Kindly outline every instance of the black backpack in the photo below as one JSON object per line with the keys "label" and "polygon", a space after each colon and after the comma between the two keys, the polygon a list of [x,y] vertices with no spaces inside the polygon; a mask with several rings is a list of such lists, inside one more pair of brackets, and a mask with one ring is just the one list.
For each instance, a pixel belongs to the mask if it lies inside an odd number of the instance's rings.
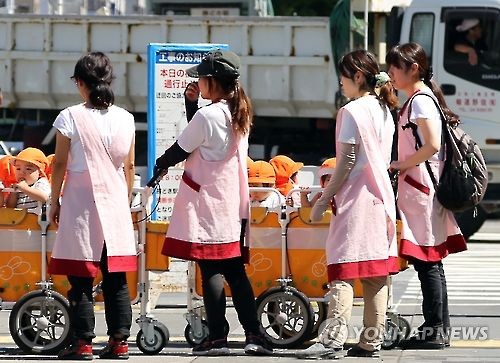
{"label": "black backpack", "polygon": [[436,191],[436,196],[438,200],[445,208],[455,212],[459,212],[477,206],[483,198],[486,191],[488,180],[488,175],[486,165],[482,154],[476,143],[461,129],[455,125],[450,125],[436,99],[427,93],[418,93],[409,101],[408,110],[408,122],[407,127],[411,127],[414,136],[416,140],[416,150],[422,146],[420,138],[417,132],[417,125],[410,122],[409,118],[411,113],[411,103],[416,95],[424,95],[432,99],[439,111],[441,116],[442,126],[442,139],[445,145],[446,157],[443,170],[438,184],[427,160],[425,163]]}

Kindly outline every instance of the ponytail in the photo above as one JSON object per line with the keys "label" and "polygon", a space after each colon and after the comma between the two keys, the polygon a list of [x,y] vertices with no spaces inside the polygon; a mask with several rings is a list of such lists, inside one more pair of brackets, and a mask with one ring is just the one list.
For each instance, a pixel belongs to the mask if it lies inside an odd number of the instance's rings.
{"label": "ponytail", "polygon": [[232,78],[212,77],[217,80],[223,91],[226,96],[225,98],[228,103],[228,105],[232,118],[233,129],[237,135],[246,135],[248,134],[253,123],[253,108],[250,100],[237,78]]}
{"label": "ponytail", "polygon": [[[423,81],[425,85],[429,87],[437,99],[441,109],[446,117],[447,122],[452,125],[457,125],[460,123],[460,119],[458,115],[453,112],[448,106],[445,100],[443,92],[439,86],[436,82],[429,78],[424,77]],[[431,76],[432,78],[432,73]]]}
{"label": "ponytail", "polygon": [[375,76],[375,93],[379,102],[387,106],[390,110],[394,110],[398,106],[399,102],[391,82],[389,75],[385,72],[381,72]]}
{"label": "ponytail", "polygon": [[253,123],[253,112],[252,105],[250,100],[239,83],[239,81],[236,81],[236,85],[233,97],[229,101],[229,107],[232,117],[234,130],[237,134],[244,135],[248,134]]}

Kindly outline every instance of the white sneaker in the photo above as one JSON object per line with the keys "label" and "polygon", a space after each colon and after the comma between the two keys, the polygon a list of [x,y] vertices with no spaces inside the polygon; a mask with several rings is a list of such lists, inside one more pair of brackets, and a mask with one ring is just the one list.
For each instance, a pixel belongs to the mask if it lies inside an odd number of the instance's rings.
{"label": "white sneaker", "polygon": [[324,358],[330,356],[334,356],[338,352],[342,350],[342,348],[338,348],[328,347],[321,343],[317,342],[306,349],[296,352],[295,355],[298,358]]}

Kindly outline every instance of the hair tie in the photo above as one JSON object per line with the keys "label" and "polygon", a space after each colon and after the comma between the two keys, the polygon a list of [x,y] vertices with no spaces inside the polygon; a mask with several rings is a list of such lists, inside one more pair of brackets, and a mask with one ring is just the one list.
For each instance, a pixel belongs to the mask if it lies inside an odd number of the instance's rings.
{"label": "hair tie", "polygon": [[383,86],[390,81],[390,76],[385,72],[379,72],[375,77],[376,83],[375,87],[378,88],[379,88]]}

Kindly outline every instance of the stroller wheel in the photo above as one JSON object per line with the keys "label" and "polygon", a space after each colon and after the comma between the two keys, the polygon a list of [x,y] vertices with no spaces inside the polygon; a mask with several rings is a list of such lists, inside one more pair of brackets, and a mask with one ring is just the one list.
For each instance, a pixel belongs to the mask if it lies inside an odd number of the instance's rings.
{"label": "stroller wheel", "polygon": [[382,348],[387,350],[396,347],[400,341],[406,339],[410,332],[411,328],[407,320],[395,313],[389,312],[386,315],[386,321],[384,335],[384,339],[382,344]]}
{"label": "stroller wheel", "polygon": [[164,335],[169,332],[164,330],[157,326],[154,326],[154,334],[152,343],[147,342],[146,338],[142,330],[139,331],[136,337],[136,342],[137,346],[144,354],[151,355],[155,355],[159,353],[167,344],[169,337]]}
{"label": "stroller wheel", "polygon": [[308,340],[312,340],[318,337],[318,331],[320,327],[320,326],[325,320],[327,316],[328,312],[328,303],[323,301],[311,301],[311,305],[314,313],[314,324],[313,324],[310,336],[309,335]]}
{"label": "stroller wheel", "polygon": [[[209,330],[207,322],[205,320],[201,320],[201,331],[195,332],[191,324],[187,324],[184,331],[184,335],[187,342],[192,348],[202,343],[205,338],[209,336]],[[226,336],[229,332],[229,323],[225,320],[224,332],[225,330]]]}
{"label": "stroller wheel", "polygon": [[37,290],[29,293],[22,297],[13,307],[9,317],[9,327],[11,336],[19,347],[25,352],[30,353],[55,354],[68,345],[71,337],[69,333],[70,328],[69,323],[69,304],[64,296],[52,290]]}
{"label": "stroller wheel", "polygon": [[314,321],[314,313],[310,304],[309,300],[305,295],[294,288],[288,287],[277,287],[266,291],[257,298],[257,309],[258,317],[261,323],[261,328],[267,337],[275,347],[286,348],[297,347],[309,338]]}

